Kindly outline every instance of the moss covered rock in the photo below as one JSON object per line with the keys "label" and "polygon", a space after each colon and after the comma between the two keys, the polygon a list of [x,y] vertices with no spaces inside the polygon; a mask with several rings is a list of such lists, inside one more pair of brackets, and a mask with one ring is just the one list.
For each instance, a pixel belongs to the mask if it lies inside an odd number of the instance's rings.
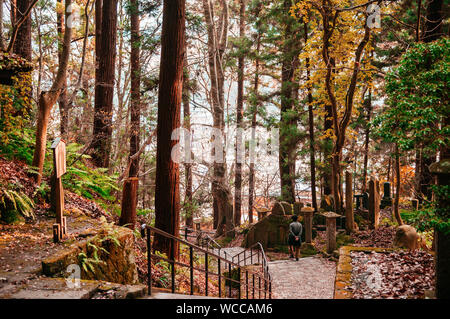
{"label": "moss covered rock", "polygon": [[287,215],[282,215],[270,214],[250,227],[243,241],[242,246],[247,248],[253,245],[259,241],[265,249],[269,247],[274,247],[278,245],[283,245],[287,244],[287,240],[288,228],[291,221],[291,216]]}
{"label": "moss covered rock", "polygon": [[133,247],[134,243],[134,233],[128,228],[107,225],[95,232],[95,236],[90,236],[86,240],[76,243],[52,256],[47,258],[42,261],[42,270],[45,275],[56,277],[65,275],[67,267],[72,264],[76,264],[80,266],[81,270],[81,279],[92,280],[100,280],[117,283],[126,284],[134,284],[138,282],[138,276]]}

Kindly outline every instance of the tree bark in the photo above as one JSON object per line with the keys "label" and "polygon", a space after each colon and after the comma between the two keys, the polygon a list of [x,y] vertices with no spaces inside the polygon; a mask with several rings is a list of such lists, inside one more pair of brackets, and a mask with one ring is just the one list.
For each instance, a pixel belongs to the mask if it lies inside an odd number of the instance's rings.
{"label": "tree bark", "polygon": [[[235,189],[234,212],[234,221],[235,225],[241,225],[241,218],[242,176],[242,166],[243,158],[242,145],[243,147],[242,137],[244,109],[243,107],[244,99],[244,74],[245,70],[244,59],[244,55],[241,53],[238,59],[238,90],[236,112],[237,130],[236,137],[235,160]],[[245,36],[245,7],[246,5],[245,0],[240,0],[240,11],[239,18],[240,40],[242,41]]]}
{"label": "tree bark", "polygon": [[[223,146],[223,140],[225,127],[224,118],[224,70],[223,55],[227,44],[228,24],[228,5],[226,0],[220,0],[222,9],[217,29],[214,26],[214,18],[215,14],[213,6],[210,0],[202,0],[207,29],[208,39],[208,52],[209,74],[211,81],[211,87],[210,91],[213,114],[213,127],[223,136],[214,136],[214,142],[218,145]],[[216,154],[213,146],[212,153],[214,160],[213,168],[212,187],[214,217],[217,218],[216,224],[217,224],[216,236],[220,236],[225,232],[229,233],[234,229],[233,210],[230,191],[226,182],[226,165],[224,148],[221,149],[222,154]]]}
{"label": "tree bark", "polygon": [[331,66],[329,53],[330,47],[330,40],[335,29],[335,21],[338,16],[338,12],[332,13],[330,8],[324,6],[322,11],[323,25],[323,41],[322,56],[327,68],[325,83],[327,94],[330,100],[332,115],[335,140],[333,147],[332,160],[332,187],[336,213],[340,213],[341,209],[341,194],[340,190],[341,168],[342,151],[346,140],[346,131],[351,119],[353,108],[354,98],[360,65],[359,65],[364,49],[369,41],[370,37],[370,28],[365,22],[365,32],[363,38],[356,49],[352,75],[347,89],[343,115],[340,117],[338,113],[338,106],[332,82],[332,74],[333,70]]}
{"label": "tree bark", "polygon": [[[155,210],[155,226],[175,236],[179,236],[180,209],[179,186],[179,165],[171,159],[171,152],[173,147],[178,144],[178,140],[171,140],[172,132],[180,126],[180,112],[182,96],[183,66],[183,56],[185,52],[185,0],[165,0],[163,10],[163,20],[161,42],[161,53],[158,100],[157,143]],[[178,256],[178,244],[155,234],[153,248],[167,254],[171,258]]]}
{"label": "tree bark", "polygon": [[[41,184],[47,139],[47,131],[48,123],[51,111],[59,96],[60,92],[63,87],[69,61],[72,30],[66,23],[62,53],[62,58],[59,65],[55,81],[53,83],[49,91],[45,92],[41,92],[39,99],[39,105],[37,119],[36,141],[32,165],[33,166],[38,168],[38,173],[36,176],[36,181],[39,186]],[[65,7],[65,20],[67,23],[67,19],[71,13],[67,13],[67,9],[71,6],[72,0],[66,0]]]}
{"label": "tree bark", "polygon": [[121,215],[119,221],[119,225],[126,226],[131,229],[134,230],[136,222],[136,214],[138,185],[139,181],[137,177],[130,177],[124,182],[122,198],[121,209]]}
{"label": "tree bark", "polygon": [[[139,0],[130,0],[130,6],[131,38],[131,53],[130,57],[131,77],[131,98],[130,109],[131,116],[130,149],[130,157],[139,151],[140,137],[140,102],[141,104],[140,93],[141,70],[140,63],[140,27],[139,4]],[[129,177],[137,177],[139,170],[139,156],[131,161],[131,165],[129,171]]]}
{"label": "tree bark", "polygon": [[117,0],[105,1],[102,5],[101,32],[100,36],[99,61],[98,67],[96,70],[95,104],[93,136],[92,148],[93,150],[92,158],[94,163],[99,167],[109,168],[111,148],[112,126],[113,99],[114,93],[115,66],[116,54],[117,28]]}
{"label": "tree bark", "polygon": [[397,144],[395,144],[395,163],[396,183],[396,191],[394,201],[394,216],[399,225],[399,226],[404,224],[403,223],[401,216],[399,212],[399,203],[401,187],[401,182],[400,161],[400,156],[399,149]]}
{"label": "tree bark", "polygon": [[371,121],[372,103],[372,96],[371,89],[369,89],[369,92],[368,99],[365,104],[366,104],[367,112],[367,122],[365,132],[364,156],[363,177],[363,182],[362,193],[366,192],[367,188],[367,175],[368,163],[369,153],[370,133],[370,129],[369,122]]}
{"label": "tree bark", "polygon": [[295,33],[291,28],[293,18],[287,15],[292,4],[290,0],[285,0],[283,4],[286,16],[284,23],[285,30],[284,32],[285,36],[282,50],[281,91],[280,129],[279,136],[279,166],[280,176],[281,196],[282,200],[292,203],[295,201],[295,166],[297,138],[296,134],[297,126],[297,118],[292,114],[295,114],[295,101],[298,89],[295,77],[295,73],[298,67],[299,61],[298,57],[299,51],[296,46],[296,42],[294,41]]}
{"label": "tree bark", "polygon": [[[184,202],[185,210],[185,222],[187,227],[193,228],[193,196],[192,173],[191,152],[191,143],[190,134],[185,137],[185,158],[187,158],[184,165],[185,171],[185,198]],[[184,65],[183,88],[182,103],[183,101],[183,126],[189,133],[191,129],[190,112],[190,89],[189,82],[190,82],[188,65],[187,54],[187,42],[185,39],[185,44]]]}
{"label": "tree bark", "polygon": [[[308,85],[308,91],[307,95],[308,101],[308,116],[309,132],[310,154],[310,169],[311,187],[312,205],[315,211],[318,211],[317,199],[316,188],[316,177],[315,154],[315,146],[314,125],[313,102],[312,89],[311,85]],[[310,60],[309,58],[306,59],[307,79],[306,79],[309,83],[310,79]],[[304,33],[305,44],[308,40],[308,29],[306,21],[304,24]]]}
{"label": "tree bark", "polygon": [[136,218],[136,211],[138,199],[138,193],[139,181],[138,177],[139,167],[139,155],[134,158],[131,157],[135,154],[139,152],[140,117],[140,42],[139,27],[139,4],[138,0],[130,0],[130,5],[129,9],[131,28],[131,37],[130,42],[131,52],[130,57],[131,79],[131,101],[130,105],[131,121],[130,144],[129,167],[128,172],[129,178],[124,182],[123,191],[123,196],[122,200],[120,225],[130,224],[129,228],[134,229]]}
{"label": "tree bark", "polygon": [[[63,138],[67,139],[69,116],[67,92],[67,78],[63,78],[63,87],[60,94],[58,101],[60,114],[60,133]],[[57,11],[57,22],[58,44],[58,60],[61,61],[62,57],[62,46],[64,34],[64,12]],[[63,0],[57,0],[58,4],[62,5]]]}
{"label": "tree bark", "polygon": [[[250,159],[249,176],[249,186],[248,207],[249,223],[252,224],[253,222],[253,207],[255,192],[255,166],[254,159],[255,155],[251,148],[249,155]],[[255,68],[254,85],[253,89],[255,97],[257,97],[258,97],[259,87],[259,81],[260,63],[259,58],[261,43],[261,33],[258,29],[257,40],[255,64]],[[252,141],[254,141],[256,133],[257,117],[259,103],[259,99],[257,98],[254,105],[252,105],[252,116],[251,125],[252,137]],[[256,10],[256,18],[258,18],[259,10]]]}
{"label": "tree bark", "polygon": [[444,0],[430,0],[428,3],[426,17],[425,29],[425,33],[423,37],[423,41],[427,43],[434,41],[438,39],[444,35],[443,31],[443,6]]}
{"label": "tree bark", "polygon": [[[32,60],[31,33],[31,16],[32,15],[28,14],[23,23],[18,27],[16,41],[15,39],[13,52],[18,55],[30,61]],[[20,0],[22,1],[17,1],[15,13],[15,19],[18,20],[23,17],[28,8],[33,5],[33,0]]]}

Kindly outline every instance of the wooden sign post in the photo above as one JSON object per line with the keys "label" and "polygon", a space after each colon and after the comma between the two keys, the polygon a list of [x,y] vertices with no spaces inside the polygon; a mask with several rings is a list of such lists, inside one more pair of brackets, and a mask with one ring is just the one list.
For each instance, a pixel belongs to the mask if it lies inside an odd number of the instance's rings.
{"label": "wooden sign post", "polygon": [[54,177],[53,175],[54,181],[53,185],[54,189],[54,197],[56,217],[56,222],[53,226],[53,234],[54,242],[58,242],[67,235],[67,228],[66,219],[63,215],[64,207],[64,192],[62,184],[62,175],[66,173],[66,145],[65,141],[58,137],[51,146],[53,151]]}

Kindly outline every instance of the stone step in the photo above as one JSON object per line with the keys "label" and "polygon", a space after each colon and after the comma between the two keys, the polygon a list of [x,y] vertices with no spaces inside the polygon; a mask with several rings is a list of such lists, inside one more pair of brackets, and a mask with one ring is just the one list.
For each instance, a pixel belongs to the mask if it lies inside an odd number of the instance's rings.
{"label": "stone step", "polygon": [[20,283],[5,283],[0,291],[0,298],[3,299],[135,299],[145,296],[147,289],[146,285],[121,285],[121,284],[90,280],[80,280],[79,286],[68,284],[64,278],[59,278],[39,277]]}
{"label": "stone step", "polygon": [[152,290],[152,294],[141,297],[138,299],[229,299],[227,298],[221,298],[209,296],[199,295],[195,295],[176,293],[171,293],[170,290],[166,289],[153,287]]}

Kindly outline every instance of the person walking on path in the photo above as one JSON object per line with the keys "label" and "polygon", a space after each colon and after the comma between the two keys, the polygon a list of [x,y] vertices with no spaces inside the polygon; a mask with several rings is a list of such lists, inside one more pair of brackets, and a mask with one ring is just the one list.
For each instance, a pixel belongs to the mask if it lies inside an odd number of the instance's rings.
{"label": "person walking on path", "polygon": [[299,216],[296,215],[292,216],[292,223],[290,223],[289,228],[288,243],[291,256],[289,257],[294,258],[294,249],[295,251],[295,257],[297,262],[299,259],[299,251],[301,244],[302,224],[298,221],[298,217]]}

